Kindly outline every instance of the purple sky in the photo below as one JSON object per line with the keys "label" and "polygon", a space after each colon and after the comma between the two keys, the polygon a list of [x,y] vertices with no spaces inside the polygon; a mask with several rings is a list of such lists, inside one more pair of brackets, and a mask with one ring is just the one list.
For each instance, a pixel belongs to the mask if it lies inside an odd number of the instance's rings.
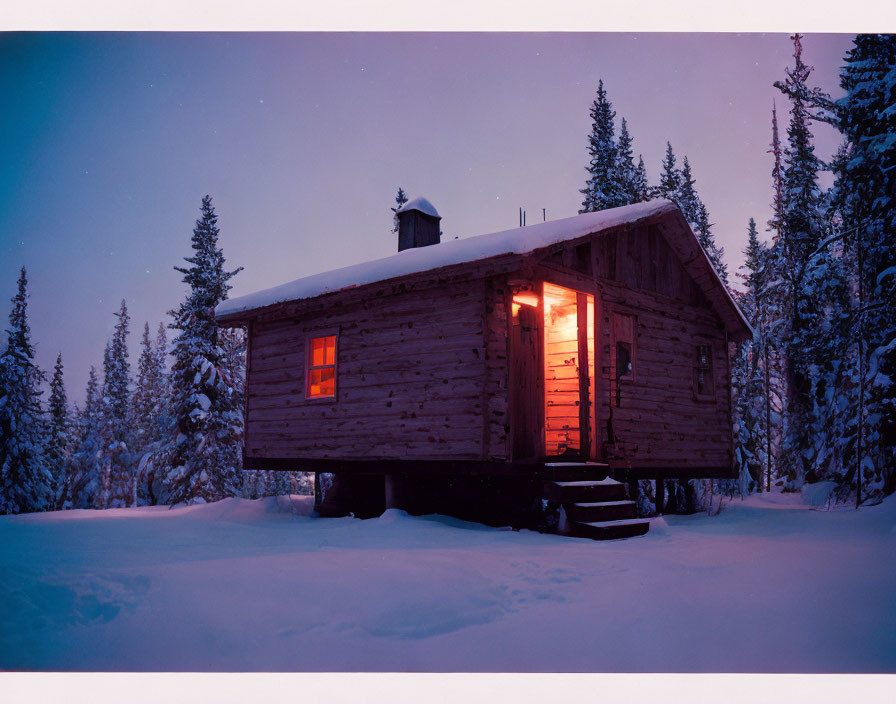
{"label": "purple sky", "polygon": [[[19,266],[27,265],[31,284],[31,325],[41,367],[51,369],[57,351],[63,351],[70,398],[81,400],[90,364],[99,366],[121,297],[126,298],[132,317],[132,367],[144,321],[154,329],[186,291],[173,267],[189,252],[189,237],[203,194],[212,194],[218,212],[222,246],[230,265],[246,267],[233,281],[235,296],[332,268],[386,256],[397,250],[389,208],[399,184],[412,196],[424,195],[440,210],[445,237],[475,235],[516,226],[520,205],[528,210],[529,222],[575,215],[581,201],[591,100],[601,76],[619,119],[624,116],[654,183],[668,139],[680,158],[687,154],[732,271],[740,264],[747,219],[753,215],[762,228],[769,215],[771,157],[768,153],[771,101],[777,98],[782,131],[787,127],[787,103],[771,85],[791,63],[792,46],[786,34],[191,34],[0,34],[0,291],[5,321]],[[837,72],[851,35],[808,35],[802,44],[816,84],[839,95]],[[836,135],[820,126],[816,130],[819,155],[827,158],[837,145]]]}

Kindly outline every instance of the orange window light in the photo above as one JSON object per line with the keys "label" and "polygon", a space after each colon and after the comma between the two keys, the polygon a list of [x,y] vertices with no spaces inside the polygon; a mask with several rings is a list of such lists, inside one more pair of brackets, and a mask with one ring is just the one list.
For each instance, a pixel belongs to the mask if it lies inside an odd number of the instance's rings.
{"label": "orange window light", "polygon": [[335,396],[336,374],[336,337],[331,335],[326,337],[310,338],[309,343],[308,366],[306,377],[306,394],[307,398],[331,397]]}

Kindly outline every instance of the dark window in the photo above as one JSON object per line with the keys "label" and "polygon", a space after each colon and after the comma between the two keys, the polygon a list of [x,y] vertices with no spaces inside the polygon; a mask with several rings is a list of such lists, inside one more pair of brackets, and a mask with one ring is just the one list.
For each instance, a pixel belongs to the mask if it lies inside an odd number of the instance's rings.
{"label": "dark window", "polygon": [[623,384],[619,382],[634,383],[636,378],[636,359],[637,355],[636,342],[636,334],[637,324],[635,316],[619,313],[615,313],[612,318],[613,322],[613,336],[615,343],[611,349],[615,351],[615,359],[611,362],[615,368],[615,384],[612,392],[614,405],[620,408]]}
{"label": "dark window", "polygon": [[627,342],[618,341],[616,347],[617,352],[616,357],[616,372],[617,380],[623,378],[631,378],[633,374],[631,348],[631,344]]}
{"label": "dark window", "polygon": [[703,397],[707,398],[714,396],[714,387],[712,369],[712,349],[711,345],[698,345],[697,350],[695,372],[695,390],[698,397]]}

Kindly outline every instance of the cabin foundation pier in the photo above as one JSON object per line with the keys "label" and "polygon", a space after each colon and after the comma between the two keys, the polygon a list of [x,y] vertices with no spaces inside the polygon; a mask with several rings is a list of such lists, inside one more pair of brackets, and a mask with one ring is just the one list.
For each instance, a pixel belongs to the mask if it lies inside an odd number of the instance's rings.
{"label": "cabin foundation pier", "polygon": [[384,482],[384,498],[386,510],[394,508],[399,509],[401,508],[399,496],[399,479],[394,474],[385,475]]}

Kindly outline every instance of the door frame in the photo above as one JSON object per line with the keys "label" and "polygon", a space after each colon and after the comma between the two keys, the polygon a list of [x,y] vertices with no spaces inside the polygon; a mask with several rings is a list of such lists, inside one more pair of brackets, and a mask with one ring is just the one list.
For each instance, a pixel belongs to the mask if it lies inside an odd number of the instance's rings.
{"label": "door frame", "polygon": [[[598,420],[599,376],[597,372],[600,368],[600,296],[598,290],[590,280],[564,274],[560,276],[545,272],[538,280],[539,302],[539,338],[540,354],[539,375],[541,379],[541,412],[540,443],[543,450],[546,446],[546,433],[545,410],[547,401],[544,368],[546,338],[544,308],[544,282],[574,292],[576,296],[578,351],[577,358],[586,360],[584,367],[579,363],[579,427],[580,447],[579,460],[584,461],[600,461],[601,449],[598,441],[599,431]],[[594,341],[593,364],[588,364],[587,343],[587,325],[588,321],[587,300],[588,295],[593,298],[593,321]],[[542,460],[557,460],[557,456],[548,457],[543,455]],[[582,399],[588,399],[583,408]]]}

